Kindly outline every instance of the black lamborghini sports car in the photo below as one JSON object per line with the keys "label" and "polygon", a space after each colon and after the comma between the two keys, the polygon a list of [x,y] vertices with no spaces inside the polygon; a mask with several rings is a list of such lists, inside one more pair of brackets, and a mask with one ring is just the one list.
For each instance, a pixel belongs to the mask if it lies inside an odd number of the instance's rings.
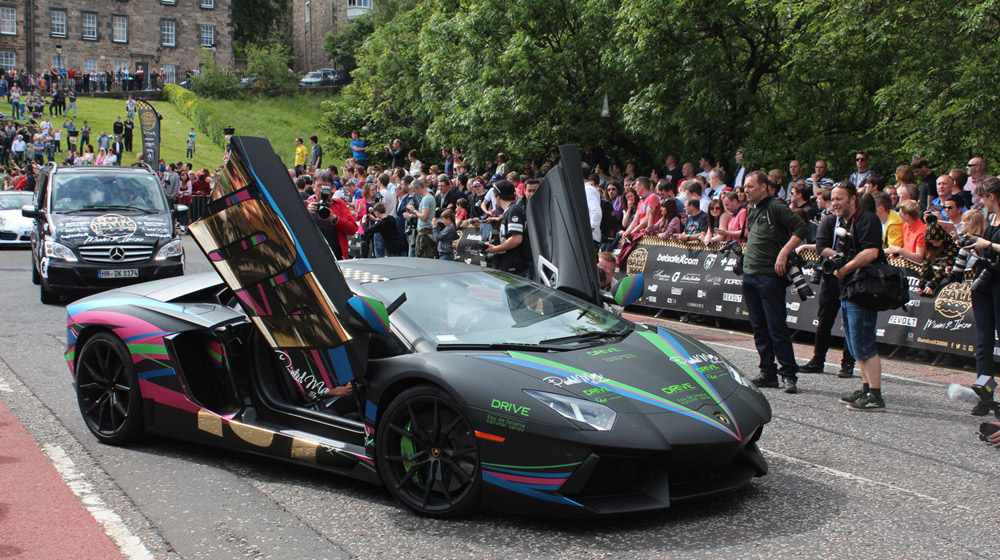
{"label": "black lamborghini sports car", "polygon": [[191,225],[192,234],[219,273],[166,279],[105,292],[68,305],[68,359],[86,426],[104,443],[125,444],[148,432],[281,458],[385,485],[400,501],[420,514],[447,518],[482,508],[556,516],[590,516],[663,509],[674,501],[736,489],[768,471],[756,442],[772,414],[767,401],[741,373],[706,346],[665,329],[635,324],[605,310],[605,303],[628,304],[641,294],[641,278],[624,278],[613,295],[600,291],[589,235],[579,158],[575,148],[562,148],[562,163],[549,173],[528,206],[529,226],[539,283],[466,264],[410,258],[335,261],[268,141],[235,136],[206,218]]}

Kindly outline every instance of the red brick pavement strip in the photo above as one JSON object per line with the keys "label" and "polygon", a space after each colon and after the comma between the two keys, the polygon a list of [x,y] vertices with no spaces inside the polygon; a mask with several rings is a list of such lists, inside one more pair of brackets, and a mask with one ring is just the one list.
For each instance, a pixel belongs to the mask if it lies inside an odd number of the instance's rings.
{"label": "red brick pavement strip", "polygon": [[[920,382],[939,384],[943,386],[953,382],[969,387],[975,379],[974,372],[897,359],[891,360],[882,355],[882,375],[895,376]],[[657,325],[679,332],[699,341],[729,345],[755,352],[752,334],[744,332],[695,325],[660,319],[644,315],[626,313],[625,317],[633,321]],[[812,359],[813,345],[793,344],[796,357],[802,361]],[[839,368],[840,350],[831,349],[827,357],[828,367],[836,360],[835,368]]]}
{"label": "red brick pavement strip", "polygon": [[63,480],[59,473],[4,402],[0,398],[0,558],[59,560],[77,558],[91,560],[124,558],[93,517],[83,506]]}

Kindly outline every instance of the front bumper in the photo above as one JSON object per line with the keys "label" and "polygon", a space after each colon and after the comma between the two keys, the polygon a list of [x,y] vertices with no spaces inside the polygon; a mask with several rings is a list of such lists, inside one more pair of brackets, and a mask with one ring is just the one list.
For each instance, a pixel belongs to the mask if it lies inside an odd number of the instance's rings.
{"label": "front bumper", "polygon": [[[160,261],[149,261],[142,263],[130,263],[126,266],[115,266],[107,264],[80,262],[69,263],[65,261],[52,259],[42,261],[42,282],[49,291],[60,293],[92,293],[153,280],[183,275],[184,269],[183,258],[173,258]],[[138,269],[138,275],[134,277],[120,278],[103,278],[99,276],[101,270]]]}

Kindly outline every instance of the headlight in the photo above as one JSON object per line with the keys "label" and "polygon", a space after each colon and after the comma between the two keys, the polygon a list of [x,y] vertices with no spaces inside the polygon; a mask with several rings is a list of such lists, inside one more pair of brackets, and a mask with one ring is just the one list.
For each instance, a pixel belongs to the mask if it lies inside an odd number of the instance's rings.
{"label": "headlight", "polygon": [[753,390],[759,393],[760,389],[748,378],[738,370],[726,362],[722,362],[730,375],[740,384]]}
{"label": "headlight", "polygon": [[161,247],[154,260],[159,261],[174,257],[179,257],[183,255],[183,248],[181,240],[174,240]]}
{"label": "headlight", "polygon": [[549,393],[524,389],[525,393],[541,402],[566,418],[584,423],[600,431],[607,431],[613,427],[617,413],[605,405],[577,398]]}
{"label": "headlight", "polygon": [[0,216],[0,227],[3,227],[7,225],[7,223],[6,218],[5,218],[2,216]]}
{"label": "headlight", "polygon": [[62,259],[68,262],[77,262],[77,258],[71,249],[66,246],[51,240],[46,240],[44,243],[44,253],[46,257]]}

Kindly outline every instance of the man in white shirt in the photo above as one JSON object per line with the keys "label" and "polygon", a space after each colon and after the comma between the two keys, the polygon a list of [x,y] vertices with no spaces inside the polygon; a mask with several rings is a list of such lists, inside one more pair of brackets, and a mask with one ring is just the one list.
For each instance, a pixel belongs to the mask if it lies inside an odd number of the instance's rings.
{"label": "man in white shirt", "polygon": [[590,228],[595,250],[599,250],[601,238],[601,232],[600,225],[602,216],[601,207],[601,196],[597,185],[601,178],[595,174],[591,174],[585,184],[585,191],[588,209]]}

